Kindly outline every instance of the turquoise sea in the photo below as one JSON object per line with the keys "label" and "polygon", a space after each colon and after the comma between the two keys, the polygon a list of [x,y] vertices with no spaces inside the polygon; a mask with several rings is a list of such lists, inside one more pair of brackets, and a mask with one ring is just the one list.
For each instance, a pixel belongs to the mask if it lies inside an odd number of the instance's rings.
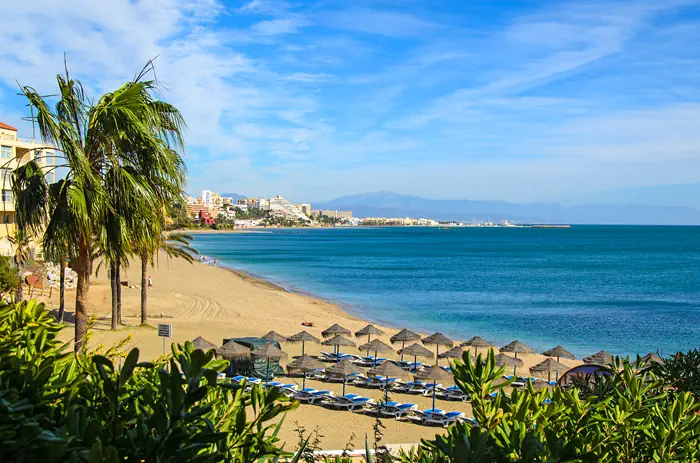
{"label": "turquoise sea", "polygon": [[196,235],[195,246],[202,254],[218,260],[219,265],[243,270],[286,287],[338,301],[348,310],[372,321],[429,332],[440,331],[459,340],[478,335],[503,345],[517,338],[539,351],[561,344],[580,357],[604,349],[620,355],[657,351],[666,354],[700,346],[700,227],[574,226],[569,229],[496,228],[376,228],[288,229],[249,233]]}

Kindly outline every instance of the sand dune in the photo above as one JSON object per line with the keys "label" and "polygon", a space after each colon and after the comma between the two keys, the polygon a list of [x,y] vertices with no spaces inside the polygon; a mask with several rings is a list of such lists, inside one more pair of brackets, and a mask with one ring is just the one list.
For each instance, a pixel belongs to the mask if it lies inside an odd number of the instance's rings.
{"label": "sand dune", "polygon": [[[154,326],[159,322],[172,324],[174,336],[168,341],[181,343],[201,335],[215,344],[220,344],[225,337],[261,336],[271,329],[288,336],[305,329],[320,338],[321,331],[336,322],[354,332],[365,326],[366,322],[350,315],[331,302],[285,291],[269,283],[237,272],[202,264],[189,264],[180,260],[170,260],[161,255],[157,267],[150,272],[155,287],[148,291],[149,323]],[[140,289],[123,288],[123,313],[125,326],[116,331],[109,331],[110,291],[106,276],[103,272],[92,281],[89,296],[91,312],[100,317],[90,343],[93,347],[99,344],[111,345],[131,335],[130,347],[139,347],[143,359],[157,358],[163,352],[163,343],[153,327],[139,327]],[[296,423],[310,431],[318,426],[323,449],[342,449],[353,433],[355,447],[363,448],[365,435],[372,435],[373,417],[355,413],[328,410],[318,406],[304,405],[287,417],[281,436],[288,443],[287,448],[293,449],[297,440],[294,430]],[[428,427],[386,419],[383,443],[398,444],[418,442],[422,438],[430,438],[443,429]],[[421,409],[431,408],[431,398],[401,394],[390,394],[393,400],[418,404]],[[140,282],[139,265],[135,263],[123,273],[122,279],[137,286]],[[465,403],[438,401],[438,408],[463,411],[470,416],[470,405]],[[349,385],[348,391],[361,393],[378,399],[384,395],[381,391],[355,388]],[[521,355],[527,368],[543,360],[543,355]],[[292,357],[301,353],[301,345],[283,344],[283,349]],[[331,389],[340,394],[342,385],[311,382],[307,384]],[[379,338],[388,343],[390,336],[396,332],[396,328],[380,327],[387,333]],[[317,354],[322,346],[306,344],[306,353]],[[66,296],[68,310],[72,312],[74,293],[70,291]],[[58,300],[56,291],[51,298],[43,296],[54,308]],[[301,326],[302,320],[315,323],[314,329]],[[68,340],[73,330],[66,329],[63,333]],[[345,352],[358,353],[357,349],[347,347]],[[468,338],[478,333],[464,333],[464,339]],[[356,339],[359,346],[366,338]]]}

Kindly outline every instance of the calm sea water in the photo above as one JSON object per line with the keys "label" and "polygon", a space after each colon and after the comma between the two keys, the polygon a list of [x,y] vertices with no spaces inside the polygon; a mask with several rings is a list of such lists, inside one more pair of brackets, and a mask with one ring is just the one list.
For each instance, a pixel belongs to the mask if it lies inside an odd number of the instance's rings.
{"label": "calm sea water", "polygon": [[700,227],[611,227],[577,226],[567,229],[462,228],[458,229],[412,228],[294,229],[255,233],[196,235],[195,246],[202,254],[217,258],[221,265],[244,270],[290,288],[336,300],[360,316],[397,327],[407,327],[428,332],[440,331],[459,340],[478,335],[503,345],[517,338],[539,351],[561,344],[577,355],[588,355],[603,349],[622,355],[660,350],[664,354],[700,346]]}

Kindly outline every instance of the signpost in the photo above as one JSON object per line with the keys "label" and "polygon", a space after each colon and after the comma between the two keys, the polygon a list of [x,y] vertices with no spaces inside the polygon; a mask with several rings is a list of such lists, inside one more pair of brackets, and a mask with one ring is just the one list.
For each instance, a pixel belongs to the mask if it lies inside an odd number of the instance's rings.
{"label": "signpost", "polygon": [[163,355],[165,356],[167,352],[166,351],[166,339],[172,337],[172,325],[166,324],[158,324],[158,336],[163,338]]}

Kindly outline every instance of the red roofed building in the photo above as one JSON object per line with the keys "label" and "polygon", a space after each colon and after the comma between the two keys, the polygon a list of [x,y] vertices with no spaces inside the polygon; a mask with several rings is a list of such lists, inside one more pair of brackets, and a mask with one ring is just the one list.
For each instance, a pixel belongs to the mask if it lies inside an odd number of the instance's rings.
{"label": "red roofed building", "polygon": [[0,129],[17,132],[17,129],[0,121]]}

